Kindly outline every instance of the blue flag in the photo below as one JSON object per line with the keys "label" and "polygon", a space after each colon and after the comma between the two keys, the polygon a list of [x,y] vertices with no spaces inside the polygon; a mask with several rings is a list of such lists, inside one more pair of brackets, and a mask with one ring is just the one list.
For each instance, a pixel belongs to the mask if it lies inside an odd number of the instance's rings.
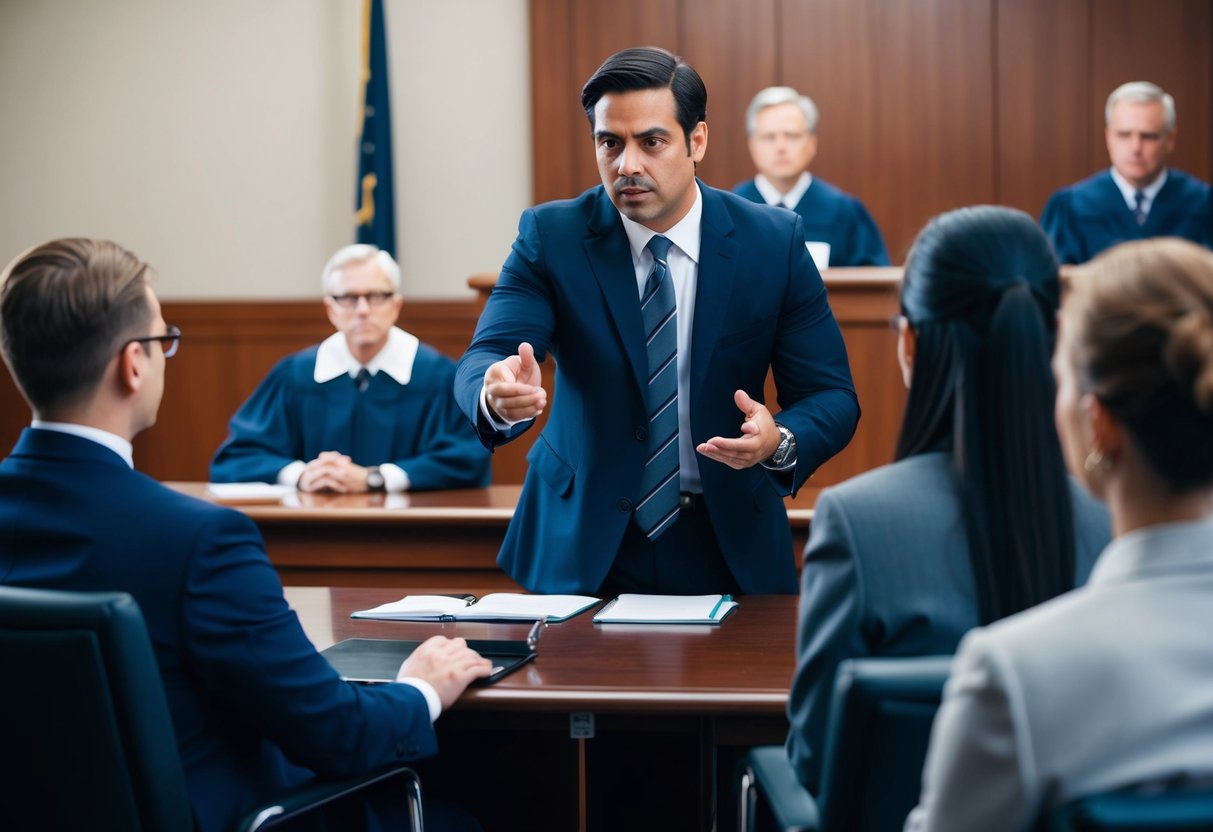
{"label": "blue flag", "polygon": [[395,228],[391,133],[385,26],[382,0],[364,0],[362,40],[362,62],[363,104],[359,140],[359,171],[355,202],[356,212],[357,242],[373,244],[395,257]]}

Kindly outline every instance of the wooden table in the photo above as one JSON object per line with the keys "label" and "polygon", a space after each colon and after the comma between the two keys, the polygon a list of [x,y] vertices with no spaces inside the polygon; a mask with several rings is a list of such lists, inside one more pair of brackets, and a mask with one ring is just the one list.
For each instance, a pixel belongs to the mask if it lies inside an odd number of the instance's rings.
{"label": "wooden table", "polygon": [[[545,629],[536,660],[491,686],[472,688],[439,720],[441,755],[422,769],[423,782],[471,807],[488,829],[693,829],[730,828],[732,813],[731,777],[736,760],[750,745],[782,742],[787,730],[785,708],[794,664],[795,596],[748,596],[721,626],[594,625],[589,612]],[[289,587],[286,595],[319,649],[349,637],[421,639],[438,634],[471,638],[519,639],[525,636],[529,624],[379,622],[349,619],[350,612],[399,598],[409,592],[397,589]],[[592,726],[593,739],[573,739],[574,728]],[[468,591],[468,586],[451,586],[446,591]]]}
{"label": "wooden table", "polygon": [[[329,586],[406,585],[417,588],[447,586],[477,586],[514,591],[520,587],[496,566],[496,556],[522,489],[520,485],[495,485],[488,488],[409,493],[396,495],[372,494],[345,495],[296,493],[282,500],[225,503],[246,513],[257,523],[265,539],[267,551],[285,584]],[[798,569],[819,488],[807,484],[795,498],[786,501],[793,538],[793,555]],[[208,500],[205,482],[167,482],[168,487]]]}

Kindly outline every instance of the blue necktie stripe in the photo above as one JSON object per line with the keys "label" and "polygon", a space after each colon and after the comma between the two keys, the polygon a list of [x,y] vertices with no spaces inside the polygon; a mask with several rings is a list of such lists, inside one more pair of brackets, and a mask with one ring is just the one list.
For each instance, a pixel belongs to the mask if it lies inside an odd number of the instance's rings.
{"label": "blue necktie stripe", "polygon": [[648,538],[655,539],[678,517],[679,467],[677,393],[677,320],[675,296],[666,258],[672,242],[667,238],[656,234],[646,246],[654,258],[641,301],[641,310],[646,340],[646,353],[648,365],[648,386],[645,392],[646,408],[649,414],[646,461],[635,511],[635,521]]}
{"label": "blue necktie stripe", "polygon": [[1145,194],[1141,191],[1137,191],[1134,196],[1135,200],[1135,204],[1134,213],[1136,221],[1139,226],[1145,223],[1147,216],[1145,209]]}

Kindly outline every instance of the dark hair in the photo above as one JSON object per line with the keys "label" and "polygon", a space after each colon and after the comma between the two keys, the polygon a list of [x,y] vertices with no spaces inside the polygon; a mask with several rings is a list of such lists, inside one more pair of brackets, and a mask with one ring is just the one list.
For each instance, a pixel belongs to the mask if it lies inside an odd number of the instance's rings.
{"label": "dark hair", "polygon": [[144,335],[153,315],[147,296],[149,266],[115,242],[70,237],[46,243],[18,256],[0,275],[0,346],[13,378],[37,415],[79,403],[94,392],[111,358],[118,353],[126,339]]}
{"label": "dark hair", "polygon": [[1059,300],[1059,266],[1046,236],[1028,214],[1008,208],[980,206],[949,212],[933,219],[917,237],[905,267],[900,308],[917,337],[913,373],[896,458],[951,447],[982,623],[992,622],[1073,588],[1075,576],[1075,545],[1069,484],[1053,418],[1054,384],[1050,364]]}
{"label": "dark hair", "polygon": [[1064,309],[1064,342],[1082,388],[1094,394],[1127,430],[1150,467],[1176,495],[1213,485],[1213,253],[1181,239],[1157,239],[1119,245],[1072,272],[1071,294]]}
{"label": "dark hair", "polygon": [[703,81],[695,70],[681,58],[660,47],[635,47],[618,52],[608,58],[584,85],[581,95],[581,103],[593,130],[595,126],[594,108],[604,94],[666,88],[672,91],[676,105],[676,118],[683,130],[688,152],[690,152],[690,137],[697,124],[706,120],[707,91]]}

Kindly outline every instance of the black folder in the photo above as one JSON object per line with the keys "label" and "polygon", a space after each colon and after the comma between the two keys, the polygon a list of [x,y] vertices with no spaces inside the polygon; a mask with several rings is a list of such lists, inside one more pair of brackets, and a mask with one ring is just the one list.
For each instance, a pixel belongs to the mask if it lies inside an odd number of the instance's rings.
{"label": "black folder", "polygon": [[[354,638],[339,642],[320,652],[344,679],[350,681],[374,683],[393,682],[402,663],[422,642],[413,640],[399,640]],[[493,683],[534,658],[538,652],[524,640],[467,640],[468,646],[493,663],[492,675],[472,682],[481,685]]]}

